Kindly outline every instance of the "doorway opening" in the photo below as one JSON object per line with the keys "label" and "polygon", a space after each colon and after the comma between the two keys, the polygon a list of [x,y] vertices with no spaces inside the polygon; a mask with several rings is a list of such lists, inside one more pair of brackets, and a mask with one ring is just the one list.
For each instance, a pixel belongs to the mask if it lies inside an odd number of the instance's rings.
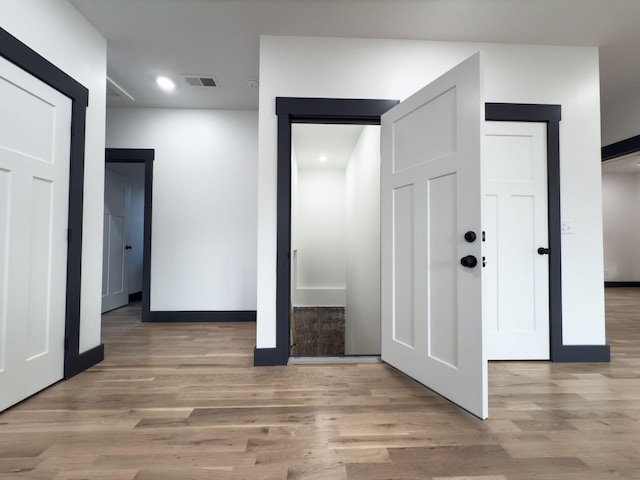
{"label": "doorway opening", "polygon": [[286,365],[290,355],[291,340],[290,329],[291,298],[291,227],[292,123],[370,125],[380,125],[380,116],[397,104],[398,100],[336,99],[314,98],[299,98],[277,97],[276,102],[276,113],[278,117],[278,153],[277,180],[278,184],[277,231],[276,301],[276,347],[271,349],[256,349],[254,355],[254,365]]}
{"label": "doorway opening", "polygon": [[[290,353],[291,239],[291,125],[295,123],[334,123],[375,125],[380,123],[380,116],[399,102],[391,100],[374,100],[303,98],[281,98],[276,98],[276,113],[278,117],[278,191],[276,313],[276,347],[272,349],[255,350],[254,365],[283,365],[287,363]],[[552,253],[549,257],[549,334],[551,361],[577,361],[608,362],[610,357],[609,347],[605,345],[563,345],[562,336],[561,244],[559,142],[561,106],[554,105],[486,103],[485,118],[489,121],[528,122],[541,122],[546,124],[547,136],[547,161],[548,223],[549,248]]]}
{"label": "doorway opening", "polygon": [[608,345],[564,345],[562,336],[562,287],[561,264],[561,225],[560,192],[560,150],[559,146],[561,111],[561,105],[486,103],[485,116],[486,121],[509,122],[540,122],[546,124],[547,189],[548,201],[547,207],[548,223],[549,273],[549,326],[550,360],[556,362],[610,362],[610,350]]}
{"label": "doorway opening", "polygon": [[[143,211],[142,236],[136,242],[135,248],[132,242],[126,244],[122,243],[121,248],[125,249],[121,257],[130,253],[135,253],[135,257],[140,257],[134,264],[133,274],[129,276],[129,271],[125,272],[129,277],[134,279],[134,285],[139,285],[140,290],[134,289],[132,300],[137,299],[139,290],[139,296],[142,302],[142,322],[149,321],[150,313],[150,282],[151,260],[152,194],[154,149],[129,149],[107,148],[105,152],[105,168],[117,174],[127,174],[134,180],[137,176],[142,182],[143,191],[136,194],[143,197],[141,207]],[[129,302],[129,291],[126,291],[126,302]],[[131,244],[132,249],[126,249]],[[139,251],[133,252],[134,248]]]}
{"label": "doorway opening", "polygon": [[293,123],[292,127],[291,222],[291,355],[297,357],[320,356],[380,355],[380,172],[379,125]]}
{"label": "doorway opening", "polygon": [[[607,314],[623,304],[625,309],[637,309],[640,305],[637,293],[640,286],[640,252],[637,247],[640,236],[640,219],[637,213],[637,207],[640,200],[640,135],[602,147],[602,191],[604,270],[605,304]],[[607,332],[610,326],[618,328],[619,316],[606,314]],[[632,329],[631,335],[635,334],[636,329]]]}
{"label": "doorway opening", "polygon": [[637,216],[637,207],[640,197],[640,135],[606,146],[602,148],[602,168],[604,251],[604,272],[605,288],[640,287],[640,257],[637,246],[640,235],[640,222]]}

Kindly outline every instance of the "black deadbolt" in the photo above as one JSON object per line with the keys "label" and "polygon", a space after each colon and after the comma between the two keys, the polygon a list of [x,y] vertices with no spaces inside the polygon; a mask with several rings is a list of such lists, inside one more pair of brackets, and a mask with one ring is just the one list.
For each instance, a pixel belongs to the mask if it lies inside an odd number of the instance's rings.
{"label": "black deadbolt", "polygon": [[464,235],[465,240],[470,243],[471,243],[475,241],[477,237],[474,231],[467,231]]}
{"label": "black deadbolt", "polygon": [[470,255],[463,257],[460,261],[461,265],[468,268],[472,268],[476,266],[478,262],[476,257],[472,255]]}
{"label": "black deadbolt", "polygon": [[550,250],[551,249],[547,248],[540,247],[539,249],[538,247],[537,253],[540,255],[548,255],[550,254]]}

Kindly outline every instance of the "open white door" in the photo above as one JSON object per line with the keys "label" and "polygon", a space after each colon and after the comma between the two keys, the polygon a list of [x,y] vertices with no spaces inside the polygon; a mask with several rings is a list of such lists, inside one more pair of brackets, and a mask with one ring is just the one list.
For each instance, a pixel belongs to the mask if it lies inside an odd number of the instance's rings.
{"label": "open white door", "polygon": [[[396,368],[482,419],[488,417],[487,363],[483,350],[481,275],[482,264],[481,237],[481,138],[484,121],[484,103],[482,99],[480,57],[478,53],[460,64],[382,116],[381,153],[382,342],[382,359]],[[464,240],[467,232],[475,232],[475,241]],[[460,264],[463,257],[467,266]],[[478,264],[472,267],[474,257]]]}
{"label": "open white door", "polygon": [[106,168],[105,176],[104,222],[103,239],[103,256],[102,313],[127,305],[129,292],[128,281],[128,272],[126,258],[126,233],[127,215],[130,193],[130,184],[128,178]]}
{"label": "open white door", "polygon": [[483,211],[486,239],[484,249],[488,262],[484,270],[483,297],[486,356],[492,360],[550,360],[549,325],[549,280],[548,245],[547,147],[546,122],[485,122],[483,177]]}
{"label": "open white door", "polygon": [[0,411],[5,409],[62,379],[64,371],[64,350],[67,272],[67,244],[71,118],[72,100],[0,56]]}

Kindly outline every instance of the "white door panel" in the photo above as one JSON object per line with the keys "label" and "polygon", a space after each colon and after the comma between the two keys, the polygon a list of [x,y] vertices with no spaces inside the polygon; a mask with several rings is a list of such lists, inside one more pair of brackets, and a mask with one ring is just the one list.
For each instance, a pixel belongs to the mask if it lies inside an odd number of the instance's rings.
{"label": "white door panel", "polygon": [[71,100],[4,59],[0,57],[0,180],[0,412],[63,378],[65,319],[68,208],[70,145]]}
{"label": "white door panel", "polygon": [[484,189],[483,212],[486,232],[485,253],[487,258],[483,286],[487,357],[493,360],[549,360],[549,333],[548,256],[536,253],[539,247],[548,248],[547,178],[546,165],[546,124],[522,122],[487,122],[485,129],[485,152],[483,168]]}
{"label": "white door panel", "polygon": [[102,312],[110,311],[128,304],[129,289],[128,284],[128,275],[126,265],[126,217],[130,195],[130,183],[126,177],[108,169],[105,172],[105,188],[103,244],[103,281]]}
{"label": "white door panel", "polygon": [[[382,359],[422,383],[481,418],[487,418],[487,366],[483,351],[481,276],[481,147],[484,107],[481,96],[480,57],[476,54],[382,116],[381,212],[382,250]],[[479,263],[475,268],[464,268],[459,259],[469,255],[475,256]],[[465,231],[475,231],[479,236],[477,242],[469,243],[464,240]]]}

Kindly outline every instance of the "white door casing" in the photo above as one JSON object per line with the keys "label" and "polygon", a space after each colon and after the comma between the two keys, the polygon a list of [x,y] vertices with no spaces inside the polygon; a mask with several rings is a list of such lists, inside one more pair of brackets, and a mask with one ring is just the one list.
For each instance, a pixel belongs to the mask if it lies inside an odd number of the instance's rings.
{"label": "white door casing", "polygon": [[491,360],[549,360],[549,274],[548,255],[539,255],[537,249],[548,247],[546,124],[529,122],[486,122],[483,171],[484,192],[483,203],[483,218],[486,241],[483,248],[488,261],[484,270],[483,301],[487,357]]}
{"label": "white door casing", "polygon": [[0,56],[0,174],[0,412],[63,378],[66,296],[68,207],[71,121],[71,100]]}
{"label": "white door casing", "polygon": [[129,287],[128,289],[129,278],[126,260],[126,230],[128,205],[130,201],[130,183],[128,178],[106,168],[105,176],[104,222],[103,231],[103,270],[102,293],[102,309],[103,313],[128,304]]}
{"label": "white door casing", "polygon": [[[481,248],[481,147],[484,118],[484,103],[482,99],[480,53],[460,64],[382,116],[381,159],[381,241],[382,359],[433,390],[481,418],[488,417],[487,364],[483,351]],[[462,267],[460,259],[470,255],[475,256],[479,264],[474,268]],[[472,244],[464,240],[464,233],[474,231],[478,237]]]}

